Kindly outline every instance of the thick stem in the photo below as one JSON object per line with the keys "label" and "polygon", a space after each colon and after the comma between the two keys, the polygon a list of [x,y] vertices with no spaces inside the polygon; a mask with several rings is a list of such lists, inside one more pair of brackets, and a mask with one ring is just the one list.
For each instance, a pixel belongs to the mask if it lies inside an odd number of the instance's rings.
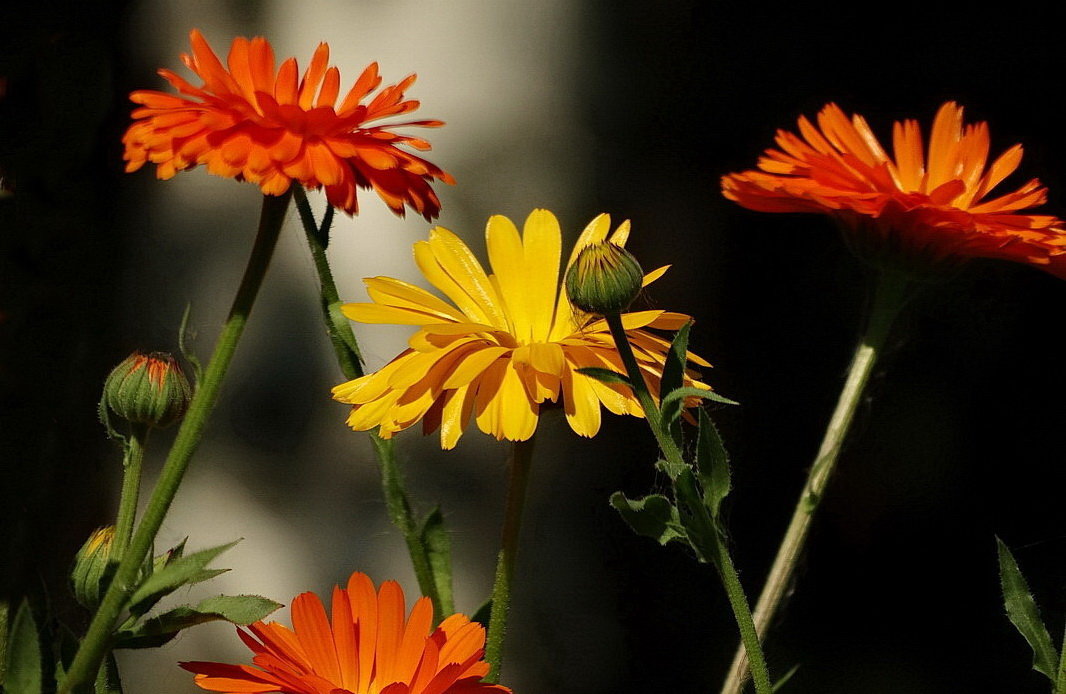
{"label": "thick stem", "polygon": [[[390,519],[403,535],[421,593],[433,602],[436,623],[454,612],[450,581],[438,583],[432,570],[428,549],[423,541],[406,492],[403,478],[396,460],[392,441],[370,434],[381,473],[382,489]],[[294,197],[319,281],[321,310],[339,366],[345,378],[354,379],[364,376],[358,344],[349,322],[340,311],[341,303],[323,242],[327,237],[332,208],[327,208],[327,215],[320,228],[316,223],[304,189],[295,187]]]}
{"label": "thick stem", "polygon": [[503,658],[503,648],[520,531],[522,514],[524,506],[534,445],[534,438],[514,442],[510,462],[510,472],[501,545],[495,575],[485,657],[491,668],[486,681],[492,683],[498,682]]}
{"label": "thick stem", "polygon": [[114,561],[119,560],[129,545],[132,536],[139,497],[145,443],[148,435],[148,428],[143,425],[134,424],[130,435],[126,438],[123,465],[123,480],[118,511],[116,521],[114,541],[110,555]]}
{"label": "thick stem", "polygon": [[[755,609],[754,620],[759,635],[763,638],[791,581],[814,516],[833,473],[842,447],[874,365],[893,323],[904,303],[908,280],[906,276],[897,272],[885,270],[878,277],[865,331],[853,356],[845,383],[785,535],[782,541]],[[740,645],[722,689],[722,694],[742,694],[747,673],[745,648]]]}
{"label": "thick stem", "polygon": [[58,694],[68,694],[94,677],[110,647],[113,629],[136,582],[139,569],[153,542],[180,484],[189,462],[199,443],[209,416],[218,398],[221,385],[270,262],[284,219],[291,194],[287,192],[280,196],[264,196],[258,230],[253,249],[229,314],[216,343],[214,351],[170,450],[143,516],[80,645],[66,676],[58,689]]}

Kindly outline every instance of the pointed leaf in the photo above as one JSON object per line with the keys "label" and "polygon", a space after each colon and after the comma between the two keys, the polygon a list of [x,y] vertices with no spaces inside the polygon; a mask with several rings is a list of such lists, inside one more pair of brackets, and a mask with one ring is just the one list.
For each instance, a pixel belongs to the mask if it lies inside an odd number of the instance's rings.
{"label": "pointed leaf", "polygon": [[653,538],[663,546],[672,540],[686,540],[686,535],[678,511],[671,501],[664,496],[655,494],[636,500],[628,499],[622,492],[615,492],[610,498],[610,503],[621,515],[634,532],[640,535]]}
{"label": "pointed leaf", "polygon": [[487,630],[489,627],[492,606],[492,602],[491,598],[485,601],[474,613],[471,617],[471,621],[479,623]]}
{"label": "pointed leaf", "polygon": [[800,668],[800,664],[796,664],[775,682],[772,686],[772,692],[777,692],[793,677]]}
{"label": "pointed leaf", "polygon": [[[443,515],[438,505],[426,517],[422,523],[419,532],[422,544],[426,548],[433,578],[441,604],[442,612],[451,613],[453,603],[452,570],[450,548],[450,538],[445,528]],[[442,619],[447,615],[437,615],[437,619]]]}
{"label": "pointed leaf", "polygon": [[38,630],[31,610],[27,601],[23,599],[9,627],[8,634],[4,688],[5,694],[41,694],[43,681],[42,656]]}
{"label": "pointed leaf", "polygon": [[1045,675],[1054,682],[1055,673],[1058,656],[1047,630],[1040,618],[1038,609],[1027,584],[1012,554],[1005,544],[997,537],[998,556],[1002,589],[1008,617],[1029,644],[1034,653],[1033,668]]}
{"label": "pointed leaf", "polygon": [[663,427],[672,427],[681,415],[684,408],[684,400],[690,397],[694,397],[724,404],[739,405],[736,401],[724,397],[713,391],[689,386],[674,389],[666,394],[662,399],[660,407]]}
{"label": "pointed leaf", "polygon": [[632,388],[632,384],[628,377],[621,373],[608,369],[596,367],[585,367],[577,369],[577,372],[595,379],[606,384],[621,384]]}
{"label": "pointed leaf", "polygon": [[203,372],[202,364],[195,354],[188,346],[188,342],[190,338],[189,320],[191,315],[191,303],[187,303],[183,314],[178,333],[178,345],[181,355],[192,368],[192,384],[194,392],[202,380]]}
{"label": "pointed leaf", "polygon": [[174,559],[172,554],[169,561],[162,567],[157,565],[155,572],[140,585],[129,599],[129,611],[135,615],[142,615],[159,599],[184,585],[201,582],[226,570],[206,570],[206,565],[216,557],[237,544],[240,540]]}
{"label": "pointed leaf", "polygon": [[687,351],[689,334],[693,321],[690,320],[677,331],[666,357],[661,379],[660,392],[669,393],[683,386],[684,372],[687,361]]}
{"label": "pointed leaf", "polygon": [[145,620],[134,628],[122,631],[116,636],[116,648],[134,649],[158,647],[170,641],[182,630],[204,623],[223,620],[240,625],[248,625],[260,620],[281,607],[280,603],[255,595],[228,596],[221,595],[206,599],[194,607],[186,605],[175,608],[157,616]]}
{"label": "pointed leaf", "polygon": [[98,671],[94,686],[94,690],[95,694],[123,694],[117,663],[113,653],[109,652],[105,657]]}
{"label": "pointed leaf", "polygon": [[717,518],[722,500],[729,494],[731,487],[729,457],[717,429],[704,408],[699,408],[699,426],[696,463],[697,474],[702,487],[704,502],[714,518]]}

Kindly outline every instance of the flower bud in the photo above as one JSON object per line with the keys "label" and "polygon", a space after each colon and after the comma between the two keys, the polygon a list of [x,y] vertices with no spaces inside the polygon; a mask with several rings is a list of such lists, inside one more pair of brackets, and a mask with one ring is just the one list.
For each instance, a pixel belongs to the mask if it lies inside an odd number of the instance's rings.
{"label": "flower bud", "polygon": [[109,578],[108,568],[115,531],[114,526],[106,526],[93,532],[89,538],[77,553],[71,577],[74,594],[79,604],[91,610],[95,610],[107,587],[105,579]]}
{"label": "flower bud", "polygon": [[586,246],[579,254],[567,272],[565,279],[566,290],[571,303],[580,310],[597,315],[608,315],[620,313],[628,307],[640,292],[643,282],[643,271],[634,256],[620,246],[610,242],[602,242]]}
{"label": "flower bud", "polygon": [[187,409],[191,396],[191,387],[175,360],[169,353],[153,352],[147,355],[136,351],[113,370],[106,380],[104,388],[104,405],[120,417],[132,423],[142,424],[152,427],[165,427],[180,419]]}

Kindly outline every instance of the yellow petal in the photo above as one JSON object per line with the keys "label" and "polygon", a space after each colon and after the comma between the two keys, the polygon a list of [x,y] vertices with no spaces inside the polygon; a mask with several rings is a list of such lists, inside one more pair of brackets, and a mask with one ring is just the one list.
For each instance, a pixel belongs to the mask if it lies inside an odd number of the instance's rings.
{"label": "yellow petal", "polygon": [[561,255],[561,231],[558,220],[549,210],[536,209],[527,217],[523,229],[524,261],[526,280],[522,289],[525,293],[524,319],[529,323],[531,331],[525,339],[533,342],[547,340],[551,329],[556,303],[556,293],[559,281],[559,266]]}
{"label": "yellow petal", "polygon": [[454,448],[462,434],[473,410],[474,402],[474,394],[468,386],[464,385],[449,393],[443,407],[442,414],[440,435],[442,449],[449,450]]}
{"label": "yellow petal", "polygon": [[462,359],[456,362],[452,371],[442,383],[442,389],[464,388],[498,359],[511,350],[503,347],[485,347],[464,352]]}
{"label": "yellow petal", "polygon": [[670,269],[671,265],[666,265],[645,274],[642,283],[642,287],[646,287],[661,277]]}
{"label": "yellow petal", "polygon": [[372,300],[376,303],[422,311],[440,316],[444,320],[462,321],[466,318],[457,310],[436,296],[421,288],[403,281],[386,277],[363,278],[368,294]]}
{"label": "yellow petal", "polygon": [[513,333],[521,340],[529,341],[529,315],[526,309],[528,290],[526,286],[527,270],[525,264],[522,240],[516,227],[509,218],[499,215],[493,215],[488,221],[486,228],[486,246],[494,278],[507,311]]}
{"label": "yellow petal", "polygon": [[495,290],[484,270],[468,247],[453,233],[442,227],[434,227],[430,232],[429,241],[415,243],[416,262],[430,281],[455,302],[462,311],[477,321],[491,324],[504,329],[508,327]]}
{"label": "yellow petal", "polygon": [[434,313],[410,309],[404,309],[372,303],[349,303],[341,306],[341,313],[351,320],[362,323],[376,324],[422,325],[428,322],[438,322],[442,317]]}
{"label": "yellow petal", "polygon": [[545,373],[557,375],[561,375],[564,369],[565,361],[562,347],[556,343],[534,343],[529,345],[529,357],[528,362],[535,370]]}
{"label": "yellow petal", "polygon": [[600,401],[591,385],[590,378],[571,370],[567,370],[563,377],[563,401],[564,411],[568,422],[573,430],[579,435],[589,437],[594,436],[600,428],[601,420]]}

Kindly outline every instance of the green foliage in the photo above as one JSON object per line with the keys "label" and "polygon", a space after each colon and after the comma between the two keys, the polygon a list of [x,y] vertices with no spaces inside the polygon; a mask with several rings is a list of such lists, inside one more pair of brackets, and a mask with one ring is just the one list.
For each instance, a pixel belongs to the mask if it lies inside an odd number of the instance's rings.
{"label": "green foliage", "polygon": [[[693,322],[689,321],[676,333],[666,357],[660,384],[660,392],[668,394],[684,386],[684,374],[687,361],[687,350],[689,333]],[[670,436],[679,447],[683,446],[683,434],[679,419],[681,407],[679,406],[676,413],[663,413],[662,426],[666,435]]]}
{"label": "green foliage", "polygon": [[28,602],[24,599],[20,604],[9,627],[3,690],[6,694],[41,694],[43,685],[43,666],[41,644],[37,626]]}
{"label": "green foliage", "polygon": [[642,536],[649,537],[664,545],[673,540],[687,541],[686,531],[676,507],[667,497],[657,494],[653,494],[638,500],[630,500],[621,492],[615,492],[610,498],[611,505],[617,510],[633,531]]}
{"label": "green foliage", "polygon": [[255,595],[244,595],[230,596],[221,595],[203,600],[195,607],[184,605],[145,620],[133,628],[120,631],[116,636],[115,647],[129,649],[159,647],[173,639],[180,631],[199,624],[222,620],[241,625],[247,625],[260,620],[281,607],[280,603]]}
{"label": "green foliage", "polygon": [[493,602],[491,598],[484,601],[473,614],[471,617],[471,621],[481,624],[487,631],[489,626]]}
{"label": "green foliage", "polygon": [[182,557],[181,551],[173,551],[169,554],[168,559],[140,584],[130,597],[128,604],[130,613],[135,616],[142,616],[163,597],[184,586],[202,582],[228,570],[206,569],[207,564],[240,541],[235,541]]}
{"label": "green foliage", "polygon": [[577,372],[595,379],[606,384],[620,384],[632,388],[632,384],[628,377],[623,374],[608,369],[596,367],[585,367],[576,370]]}
{"label": "green foliage", "polygon": [[[419,529],[420,541],[425,548],[433,580],[436,585],[438,595],[442,604],[451,606],[453,593],[452,578],[452,569],[450,549],[450,539],[445,527],[443,515],[438,505],[424,519]],[[437,620],[443,619],[447,615],[436,615]]]}
{"label": "green foliage", "polygon": [[192,372],[191,385],[194,393],[203,376],[203,368],[200,361],[193,351],[189,348],[188,343],[190,338],[195,336],[190,334],[189,321],[191,314],[191,304],[186,304],[183,314],[178,333],[178,342],[179,352],[185,360],[191,366]]}
{"label": "green foliage", "polygon": [[731,490],[731,483],[728,454],[717,429],[704,409],[699,408],[699,428],[696,453],[696,465],[697,475],[704,493],[704,501],[713,518],[718,518],[721,503]]}
{"label": "green foliage", "polygon": [[1029,644],[1033,652],[1033,668],[1055,682],[1057,664],[1059,657],[1047,630],[1040,617],[1038,609],[1025,579],[1012,554],[1005,544],[997,537],[998,558],[1003,595],[1008,618]]}
{"label": "green foliage", "polygon": [[782,676],[773,684],[772,689],[773,692],[777,692],[783,688],[792,678],[800,668],[799,664],[795,665]]}

